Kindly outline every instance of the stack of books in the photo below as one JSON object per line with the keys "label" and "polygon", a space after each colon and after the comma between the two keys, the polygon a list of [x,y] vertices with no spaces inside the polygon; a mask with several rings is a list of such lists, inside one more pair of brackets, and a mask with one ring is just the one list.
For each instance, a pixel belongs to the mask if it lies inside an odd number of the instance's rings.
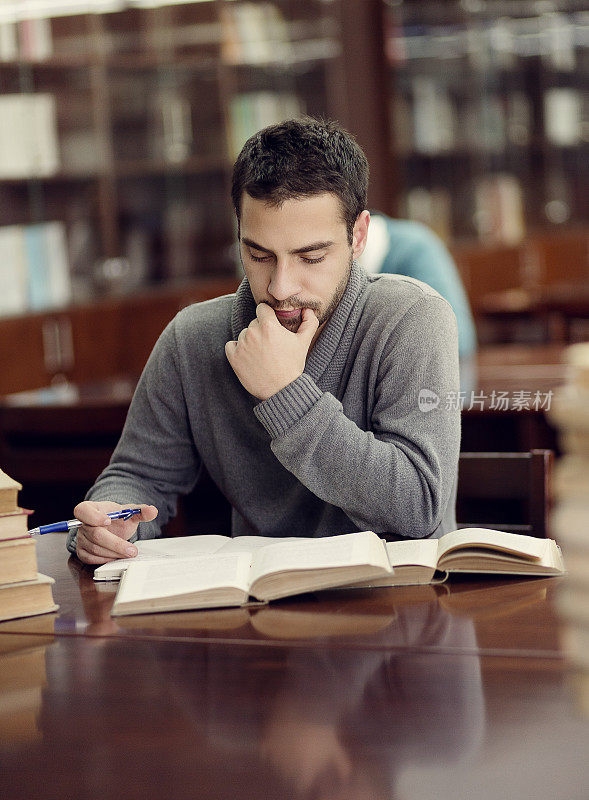
{"label": "stack of books", "polygon": [[18,493],[23,487],[0,469],[0,621],[56,611],[58,607],[54,602],[52,591],[53,579],[37,571],[36,541],[28,534],[27,518],[30,512],[18,506]]}
{"label": "stack of books", "polygon": [[[568,368],[567,384],[555,395],[549,414],[554,424],[558,427],[564,454],[557,464],[555,479],[555,505],[551,520],[552,533],[562,546],[566,560],[568,572],[568,580],[559,593],[558,606],[563,623],[562,628],[565,647],[573,662],[583,672],[589,673],[589,342],[567,347],[566,356]],[[589,711],[589,692],[587,698]]]}

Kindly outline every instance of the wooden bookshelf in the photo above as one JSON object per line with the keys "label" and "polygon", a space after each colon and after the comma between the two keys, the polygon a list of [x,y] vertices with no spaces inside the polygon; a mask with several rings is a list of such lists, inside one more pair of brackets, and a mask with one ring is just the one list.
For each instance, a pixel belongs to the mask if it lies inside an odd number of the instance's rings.
{"label": "wooden bookshelf", "polygon": [[[587,247],[589,124],[578,100],[588,69],[586,4],[578,0],[553,0],[554,14],[527,0],[426,3],[415,0],[213,0],[147,8],[125,7],[118,11],[0,24],[0,97],[46,96],[55,108],[45,109],[47,134],[37,125],[40,142],[56,141],[58,162],[0,174],[0,229],[59,222],[66,234],[72,308],[91,310],[110,298],[121,307],[146,287],[165,296],[170,287],[210,278],[236,282],[235,225],[229,195],[231,169],[235,153],[250,132],[286,114],[305,113],[339,119],[357,138],[371,163],[370,208],[423,220],[444,237],[455,253],[475,310],[484,308],[489,292],[589,278]],[[49,380],[37,328],[34,379],[10,366],[0,392],[38,387]],[[0,321],[13,331],[15,345],[26,346],[27,328],[44,315],[25,307],[15,318]],[[12,130],[5,146],[19,154],[36,128]],[[561,243],[572,237],[581,243],[568,250],[562,274]],[[508,198],[512,211],[494,207],[498,197]],[[47,308],[47,317],[70,313],[68,308]]]}
{"label": "wooden bookshelf", "polygon": [[385,41],[388,64],[391,115],[390,158],[397,164],[399,216],[413,216],[433,226],[447,241],[478,240],[487,246],[519,245],[529,233],[554,232],[588,223],[589,201],[586,188],[589,177],[589,122],[583,100],[589,74],[587,39],[589,28],[586,3],[575,0],[555,0],[549,7],[529,1],[491,0],[487,2],[451,0],[443,3],[425,3],[415,0],[389,4],[383,0]]}
{"label": "wooden bookshelf", "polygon": [[[319,0],[233,2],[216,0],[146,8],[125,8],[116,12],[63,16],[43,21],[25,20],[12,24],[12,51],[6,43],[7,26],[0,36],[0,95],[19,99],[44,95],[52,101],[54,118],[39,138],[56,140],[57,162],[36,171],[34,167],[2,172],[0,158],[0,226],[26,226],[56,220],[63,224],[68,236],[74,301],[96,300],[119,289],[108,285],[108,268],[114,261],[129,273],[129,289],[190,279],[206,273],[232,278],[239,271],[234,248],[234,222],[229,193],[231,169],[235,154],[252,131],[295,112],[342,118],[339,83],[343,50],[339,15],[341,2],[324,3]],[[17,153],[27,145],[26,131],[13,128],[10,145]],[[22,26],[27,25],[25,49]]]}

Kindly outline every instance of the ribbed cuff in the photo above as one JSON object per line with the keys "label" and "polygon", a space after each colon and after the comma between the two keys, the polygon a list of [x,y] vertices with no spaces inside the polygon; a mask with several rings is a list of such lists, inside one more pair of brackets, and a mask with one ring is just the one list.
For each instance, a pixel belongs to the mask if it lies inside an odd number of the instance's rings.
{"label": "ribbed cuff", "polygon": [[323,394],[314,381],[308,374],[304,373],[274,395],[254,407],[254,412],[257,418],[263,425],[272,438],[276,438],[287,431],[297,422],[319,401]]}

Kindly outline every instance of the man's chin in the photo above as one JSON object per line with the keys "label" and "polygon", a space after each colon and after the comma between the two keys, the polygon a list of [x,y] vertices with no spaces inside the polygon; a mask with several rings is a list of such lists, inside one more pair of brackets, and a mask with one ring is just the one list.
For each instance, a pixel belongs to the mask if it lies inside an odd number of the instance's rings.
{"label": "man's chin", "polygon": [[279,319],[280,324],[288,330],[295,333],[297,332],[300,326],[302,321],[300,316],[290,319]]}

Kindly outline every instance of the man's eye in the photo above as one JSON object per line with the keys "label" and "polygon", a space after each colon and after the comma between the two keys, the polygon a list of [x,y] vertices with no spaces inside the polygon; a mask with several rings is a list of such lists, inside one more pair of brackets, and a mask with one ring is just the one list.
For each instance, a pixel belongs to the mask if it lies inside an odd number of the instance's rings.
{"label": "man's eye", "polygon": [[322,262],[325,258],[325,255],[322,255],[322,256],[314,258],[306,257],[302,256],[302,259],[305,263],[310,264],[314,264]]}
{"label": "man's eye", "polygon": [[268,261],[271,257],[272,256],[268,254],[262,255],[256,255],[250,251],[249,255],[251,259],[257,262],[263,262]]}

